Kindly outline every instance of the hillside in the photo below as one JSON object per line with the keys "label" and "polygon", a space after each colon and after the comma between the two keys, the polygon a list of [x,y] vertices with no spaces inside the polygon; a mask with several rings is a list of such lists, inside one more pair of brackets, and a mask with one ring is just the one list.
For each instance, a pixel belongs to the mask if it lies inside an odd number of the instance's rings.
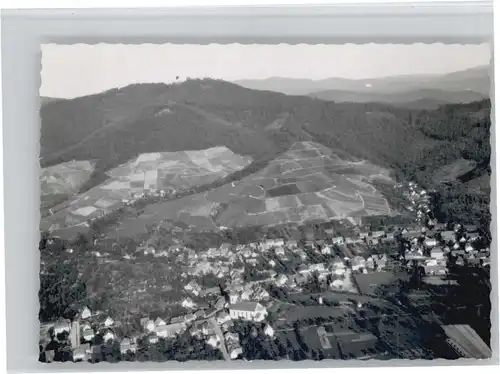
{"label": "hillside", "polygon": [[[97,170],[82,191],[101,185],[108,177],[107,172],[145,153],[193,151],[223,146],[233,153],[253,159],[252,163],[243,169],[235,172],[232,180],[236,181],[261,170],[298,142],[315,142],[335,151],[340,158],[348,161],[365,160],[392,170],[397,179],[413,179],[430,188],[436,184],[431,180],[436,170],[459,159],[472,160],[478,165],[468,179],[479,178],[485,165],[489,165],[489,100],[469,104],[447,105],[436,110],[423,111],[397,107],[386,104],[358,103],[335,103],[302,96],[289,96],[276,92],[251,90],[228,82],[209,79],[197,79],[178,84],[138,84],[85,97],[48,103],[41,108],[42,128],[42,165],[49,166],[73,160],[92,160]],[[460,184],[469,182],[459,179],[456,183]]]}
{"label": "hillside", "polygon": [[[378,160],[379,152],[377,143],[372,143],[372,138],[350,133],[362,128],[366,122],[377,122],[370,113],[392,111],[388,106],[333,105],[304,97],[292,97],[272,92],[255,92],[227,82],[206,79],[189,81],[182,84],[152,84],[134,85],[118,90],[112,90],[96,95],[46,104],[41,110],[42,127],[41,146],[41,166],[48,166],[73,160],[96,160],[96,172],[108,170],[142,153],[204,149],[224,144],[234,152],[258,159],[266,155],[275,155],[287,149],[296,141],[311,140],[310,132],[327,125],[329,132],[351,138],[360,146],[345,149],[348,155],[354,150],[353,156]],[[405,111],[386,117],[377,124],[381,130],[392,132],[401,139],[408,130],[418,138],[424,138],[404,124],[407,118]],[[339,141],[340,150],[348,140]],[[277,118],[281,124],[276,126]]]}
{"label": "hillside", "polygon": [[388,214],[391,210],[387,201],[372,184],[373,180],[393,184],[389,176],[389,171],[366,162],[355,162],[342,159],[329,149],[315,142],[297,142],[287,151],[269,163],[266,167],[235,182],[226,184],[202,193],[187,196],[177,200],[150,204],[141,215],[125,220],[117,230],[124,235],[142,234],[144,227],[160,225],[164,220],[179,221],[197,230],[217,230],[221,226],[226,227],[269,226],[288,223],[303,224],[310,221],[324,222],[346,218]]}
{"label": "hillside", "polygon": [[490,95],[490,87],[489,66],[482,66],[444,75],[415,75],[365,79],[357,79],[331,78],[316,80],[275,77],[259,80],[240,80],[233,82],[249,89],[281,92],[290,95],[308,95],[317,92],[334,90],[363,93],[375,92],[381,94],[396,93],[427,89],[455,92],[464,91],[474,91],[486,97]]}

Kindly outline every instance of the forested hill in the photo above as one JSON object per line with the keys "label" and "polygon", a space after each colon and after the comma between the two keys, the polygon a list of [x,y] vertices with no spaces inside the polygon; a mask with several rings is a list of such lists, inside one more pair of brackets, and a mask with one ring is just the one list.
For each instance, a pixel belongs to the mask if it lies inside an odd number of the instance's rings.
{"label": "forested hill", "polygon": [[300,96],[288,96],[280,93],[250,90],[227,82],[206,79],[202,80],[191,80],[181,84],[139,84],[76,99],[52,102],[43,106],[41,110],[42,129],[41,142],[42,167],[74,159],[96,159],[103,168],[109,168],[142,152],[167,151],[207,148],[216,144],[225,145],[235,152],[258,158],[263,154],[286,148],[298,140],[309,140],[317,134],[328,133],[330,146],[345,150],[348,154],[381,162],[391,161],[395,158],[391,149],[394,145],[423,143],[427,138],[408,123],[409,114],[407,110],[392,108],[388,105],[354,104],[337,104]]}
{"label": "forested hill", "polygon": [[404,176],[415,180],[426,186],[437,189],[438,209],[436,213],[442,220],[457,220],[470,223],[476,223],[480,222],[482,226],[489,226],[490,182],[491,171],[490,164],[491,151],[490,142],[490,129],[491,125],[490,114],[491,104],[488,99],[478,102],[462,105],[446,105],[436,111],[420,113],[415,121],[417,126],[426,137],[439,141],[438,145],[430,149],[428,153],[418,158],[408,160],[402,171]]}
{"label": "forested hill", "polygon": [[[478,165],[468,179],[460,175],[448,182],[446,191],[457,191],[471,187],[476,179],[489,183],[489,179],[484,177],[489,163],[489,100],[468,104],[448,105],[432,112],[393,107],[387,104],[353,103],[338,104],[303,96],[289,96],[276,92],[251,90],[228,82],[210,79],[196,79],[176,84],[137,84],[75,99],[50,102],[42,106],[41,162],[44,166],[77,159],[97,161],[97,175],[144,152],[175,151],[190,149],[203,149],[223,144],[236,153],[253,156],[254,160],[269,159],[291,146],[295,141],[312,140],[332,148],[343,156],[369,160],[380,165],[391,167],[400,178],[415,179],[425,185],[442,187],[435,172],[442,167],[441,174],[447,173],[447,166],[463,159],[473,161]],[[475,189],[475,196],[486,196],[483,189]],[[91,183],[99,183],[98,177]]]}

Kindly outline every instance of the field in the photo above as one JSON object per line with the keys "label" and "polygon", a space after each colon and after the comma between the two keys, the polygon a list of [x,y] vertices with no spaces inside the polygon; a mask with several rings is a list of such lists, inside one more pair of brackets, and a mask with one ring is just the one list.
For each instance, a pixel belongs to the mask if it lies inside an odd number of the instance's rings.
{"label": "field", "polygon": [[[353,162],[345,161],[332,154],[332,150],[312,142],[298,142],[289,150],[273,161],[265,168],[236,182],[222,186],[207,192],[185,197],[178,200],[154,204],[147,206],[142,216],[135,218],[137,227],[158,223],[166,219],[183,221],[191,227],[203,229],[219,227],[239,227],[255,225],[268,226],[292,222],[302,224],[307,221],[322,221],[337,220],[353,216],[389,214],[390,209],[386,199],[372,186],[371,181],[375,179],[389,180],[388,171],[376,166],[363,162]],[[120,232],[125,233],[129,229],[121,228]],[[201,226],[197,227],[196,222],[200,222]],[[217,216],[212,213],[218,211]]]}
{"label": "field", "polygon": [[72,161],[48,167],[42,169],[40,178],[41,194],[41,204],[42,214],[45,215],[46,210],[66,200],[71,195],[77,193],[79,189],[84,183],[88,181],[94,169],[94,165],[88,161]]}
{"label": "field", "polygon": [[[171,190],[182,190],[212,182],[247,166],[251,161],[251,157],[245,157],[235,154],[225,147],[216,147],[203,150],[142,154],[127,163],[109,171],[109,179],[102,184],[91,189],[52,208],[53,214],[44,218],[41,223],[42,230],[59,230],[83,224],[90,219],[107,214],[123,204],[123,200],[130,199],[132,194],[156,189]],[[207,218],[212,210],[217,205],[215,201],[205,200],[199,196],[193,199],[173,201],[175,209],[171,216],[196,226],[214,228],[213,223]],[[42,180],[42,190],[57,192],[57,187],[62,190],[61,184],[49,183],[58,175],[73,176],[73,180],[66,176],[66,191],[77,183],[69,183],[77,178],[73,174],[68,173],[81,164],[84,166],[90,163],[75,163],[69,166],[62,164],[49,168]],[[148,215],[154,215],[158,207],[154,207]],[[89,177],[92,170],[87,167],[86,172]],[[171,217],[166,213],[165,218]],[[130,221],[131,226],[136,226]],[[145,227],[141,224],[141,230]]]}
{"label": "field", "polygon": [[[390,213],[388,202],[372,185],[372,181],[389,180],[389,171],[365,162],[353,162],[344,160],[333,154],[330,149],[313,142],[297,142],[286,152],[270,162],[265,168],[242,179],[205,192],[188,196],[175,200],[150,204],[136,217],[128,218],[118,228],[117,234],[134,236],[143,232],[148,225],[157,225],[166,220],[178,221],[197,230],[215,230],[222,227],[270,226],[287,223],[323,222],[367,215],[382,215]],[[223,146],[201,151],[191,151],[168,153],[143,154],[136,159],[109,172],[111,178],[103,184],[88,191],[64,206],[53,215],[43,219],[42,228],[67,227],[83,223],[91,218],[105,214],[118,206],[133,193],[142,192],[150,186],[165,189],[182,189],[207,183],[240,169],[250,163],[250,159],[236,155]],[[89,212],[88,215],[74,214],[78,212]]]}

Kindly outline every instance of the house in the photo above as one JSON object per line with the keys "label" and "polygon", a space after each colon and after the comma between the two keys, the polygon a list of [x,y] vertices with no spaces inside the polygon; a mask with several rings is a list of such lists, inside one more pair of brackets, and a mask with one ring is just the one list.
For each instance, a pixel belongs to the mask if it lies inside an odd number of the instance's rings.
{"label": "house", "polygon": [[336,289],[342,289],[344,285],[344,282],[342,280],[338,279],[337,279],[330,283],[330,287]]}
{"label": "house", "polygon": [[206,317],[206,313],[205,310],[201,309],[200,309],[195,312],[194,313],[194,317],[197,319],[205,318]]}
{"label": "house", "polygon": [[147,336],[147,339],[150,344],[154,344],[158,343],[159,339],[159,338],[156,334],[152,333]]}
{"label": "house", "polygon": [[271,267],[275,267],[276,266],[276,262],[275,261],[271,259],[271,260],[268,261],[268,263]]}
{"label": "house", "polygon": [[196,296],[198,296],[202,290],[201,286],[194,280],[193,280],[187,284],[184,288],[187,292],[191,292],[192,293]]}
{"label": "house", "polygon": [[207,344],[211,345],[213,348],[217,348],[219,344],[220,340],[220,337],[219,339],[218,335],[212,335],[206,340]]}
{"label": "house", "polygon": [[109,340],[113,340],[115,339],[115,335],[112,329],[107,329],[101,334],[103,338],[104,343],[105,342],[108,342]]}
{"label": "house", "polygon": [[264,327],[263,331],[265,335],[270,336],[268,337],[273,337],[274,335],[274,329],[268,324],[267,323]]}
{"label": "house", "polygon": [[367,239],[369,236],[369,232],[360,232],[359,234],[359,238],[363,239]]}
{"label": "house", "polygon": [[203,335],[208,336],[215,334],[215,331],[212,325],[212,324],[207,321],[204,321],[200,326],[200,330]]}
{"label": "house", "polygon": [[141,248],[143,251],[144,255],[154,255],[155,253],[155,249],[153,247],[149,246]]}
{"label": "house", "polygon": [[320,272],[325,270],[325,266],[324,263],[315,263],[317,264],[312,264],[309,266],[309,270],[312,271],[316,271]]}
{"label": "house", "polygon": [[295,248],[299,245],[298,244],[296,240],[287,240],[286,242],[286,246],[289,248]]}
{"label": "house", "polygon": [[230,304],[233,304],[239,301],[240,299],[240,294],[236,292],[232,292],[234,293],[229,294],[230,302]]}
{"label": "house", "polygon": [[258,262],[259,261],[255,258],[251,258],[247,260],[246,259],[246,263],[252,265],[252,266],[256,266]]}
{"label": "house", "polygon": [[55,323],[53,328],[54,334],[57,338],[57,334],[58,335],[65,332],[69,333],[71,328],[71,324],[69,320],[67,320],[61,319]]}
{"label": "house", "polygon": [[212,287],[207,289],[206,289],[200,292],[200,296],[203,297],[211,296],[215,295],[219,295],[220,293],[220,288],[218,287]]}
{"label": "house", "polygon": [[431,254],[431,258],[438,259],[443,259],[444,257],[444,253],[441,248],[433,248],[431,251],[430,256]]}
{"label": "house", "polygon": [[455,241],[455,232],[450,230],[446,230],[448,231],[442,231],[441,234],[441,238],[446,242],[451,241]]}
{"label": "house", "polygon": [[181,306],[188,309],[194,308],[196,305],[190,297],[186,298],[182,301]]}
{"label": "house", "polygon": [[224,308],[228,306],[227,304],[228,304],[225,299],[225,297],[222,297],[222,296],[218,298],[214,306],[215,306],[216,309],[220,309]]}
{"label": "house", "polygon": [[231,342],[236,343],[240,342],[239,341],[239,336],[237,333],[231,332],[227,331],[229,332],[224,333],[224,338],[227,343]]}
{"label": "house", "polygon": [[82,346],[73,349],[73,355],[72,353],[73,360],[74,362],[83,361],[87,360],[88,356],[88,351],[90,351],[90,346],[87,342],[87,344],[80,345]]}
{"label": "house", "polygon": [[162,319],[159,317],[154,321],[154,325],[157,326],[166,325],[166,322]]}
{"label": "house", "polygon": [[269,298],[270,296],[269,292],[264,289],[260,290],[259,290],[254,294],[255,299],[260,300],[265,300]]}
{"label": "house", "polygon": [[129,351],[135,353],[137,349],[135,342],[133,342],[130,338],[126,337],[125,337],[121,340],[120,345],[120,352],[123,354],[125,354],[129,352]]}
{"label": "house", "polygon": [[406,229],[402,231],[402,237],[408,240],[415,239],[419,238],[422,234],[421,231],[417,230],[408,231]]}
{"label": "house", "polygon": [[374,231],[371,233],[371,237],[374,238],[380,238],[384,236],[385,234],[385,232],[383,231]]}
{"label": "house", "polygon": [[308,257],[305,251],[301,250],[297,251],[296,253],[300,258],[303,261],[305,261],[307,258]]}
{"label": "house", "polygon": [[236,359],[241,355],[243,354],[243,350],[242,350],[241,346],[234,346],[236,347],[231,347],[228,349],[230,356],[231,359]]}
{"label": "house", "polygon": [[377,238],[371,238],[367,240],[369,245],[378,245],[379,243],[379,239]]}
{"label": "house", "polygon": [[276,256],[284,256],[285,254],[285,250],[284,248],[280,246],[281,247],[276,247],[274,253],[275,251]]}
{"label": "house", "polygon": [[169,324],[168,325],[158,326],[156,327],[155,332],[158,337],[161,337],[166,338],[174,336],[186,330],[186,325],[183,321],[179,323]]}
{"label": "house", "polygon": [[388,242],[396,240],[395,239],[395,237],[394,232],[388,232],[390,233],[386,233],[386,236],[385,241],[389,241]]}
{"label": "house", "polygon": [[145,331],[150,331],[148,332],[154,331],[155,327],[155,322],[148,318],[142,318],[140,322]]}
{"label": "house", "polygon": [[321,250],[321,253],[325,255],[331,255],[333,252],[332,248],[328,246],[323,246]]}
{"label": "house", "polygon": [[435,247],[438,243],[436,239],[432,238],[426,238],[424,241],[424,243],[425,247],[430,248],[431,248]]}
{"label": "house", "polygon": [[345,240],[344,237],[340,236],[336,236],[338,237],[334,237],[331,239],[332,243],[332,244],[337,245],[341,245],[345,244]]}
{"label": "house", "polygon": [[92,316],[92,312],[91,311],[88,307],[84,307],[81,312],[80,314],[80,318],[84,320],[91,317]]}
{"label": "house", "polygon": [[95,337],[95,333],[93,329],[84,329],[82,333],[82,337],[84,341],[90,341]]}
{"label": "house", "polygon": [[479,233],[475,232],[471,233],[470,232],[467,236],[469,242],[472,242],[477,240],[481,238],[480,237]]}
{"label": "house", "polygon": [[467,246],[466,244],[465,251],[465,252],[469,253],[474,251],[474,249],[472,245],[468,244]]}
{"label": "house", "polygon": [[257,302],[247,301],[249,302],[241,302],[231,305],[230,310],[230,315],[232,319],[239,319],[239,318],[250,321],[255,321],[259,322],[265,319],[267,315],[267,311],[264,306]]}
{"label": "house", "polygon": [[339,257],[336,257],[330,264],[332,269],[341,268],[345,268],[345,264],[343,260]]}
{"label": "house", "polygon": [[475,225],[463,225],[463,229],[468,233],[476,232],[477,230],[477,226]]}
{"label": "house", "polygon": [[240,299],[245,301],[250,300],[251,296],[251,291],[249,290],[245,290],[240,293]]}
{"label": "house", "polygon": [[114,324],[114,320],[111,317],[107,316],[104,320],[103,324],[105,328],[106,327],[109,327],[113,325]]}
{"label": "house", "polygon": [[220,325],[225,323],[231,320],[231,316],[225,311],[221,310],[216,313],[215,318],[218,324]]}
{"label": "house", "polygon": [[186,321],[186,320],[185,316],[181,316],[183,315],[180,316],[172,317],[169,322],[169,324],[173,324],[180,323]]}
{"label": "house", "polygon": [[282,274],[280,274],[276,279],[275,281],[277,286],[281,287],[285,285],[288,279],[286,275]]}

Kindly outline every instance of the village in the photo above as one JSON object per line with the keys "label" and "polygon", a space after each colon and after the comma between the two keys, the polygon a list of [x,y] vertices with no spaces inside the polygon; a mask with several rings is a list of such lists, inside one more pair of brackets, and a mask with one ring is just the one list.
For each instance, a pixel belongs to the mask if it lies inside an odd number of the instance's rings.
{"label": "village", "polygon": [[[122,327],[127,323],[106,312],[83,307],[73,320],[58,320],[41,326],[41,350],[44,362],[55,360],[57,343],[65,344],[70,352],[66,359],[74,361],[88,361],[101,353],[103,344],[115,344],[122,358],[133,356],[144,342],[151,345],[183,335],[202,341],[226,360],[241,359],[245,351],[234,325],[242,322],[247,323],[271,340],[276,339],[280,328],[280,307],[290,303],[290,295],[310,296],[309,306],[324,307],[326,303],[322,294],[334,295],[338,302],[329,305],[332,309],[346,305],[357,311],[376,291],[377,287],[390,279],[395,269],[409,272],[416,264],[424,271],[422,282],[446,283],[450,261],[456,266],[487,266],[490,262],[489,248],[482,248],[478,228],[472,225],[439,223],[429,218],[430,204],[427,192],[412,183],[394,186],[403,190],[410,204],[407,209],[416,215],[413,225],[387,227],[380,230],[371,230],[365,227],[356,227],[352,236],[342,236],[331,230],[327,230],[328,239],[317,239],[312,235],[298,241],[275,238],[242,244],[223,243],[219,246],[203,249],[187,248],[181,243],[165,248],[154,248],[146,241],[135,253],[123,255],[122,261],[131,261],[136,256],[173,261],[172,267],[178,268],[183,297],[172,302],[179,304],[183,313],[173,316],[169,313],[155,318],[146,315],[140,317],[140,330],[132,333]],[[91,255],[107,262],[105,253],[95,252]]]}

